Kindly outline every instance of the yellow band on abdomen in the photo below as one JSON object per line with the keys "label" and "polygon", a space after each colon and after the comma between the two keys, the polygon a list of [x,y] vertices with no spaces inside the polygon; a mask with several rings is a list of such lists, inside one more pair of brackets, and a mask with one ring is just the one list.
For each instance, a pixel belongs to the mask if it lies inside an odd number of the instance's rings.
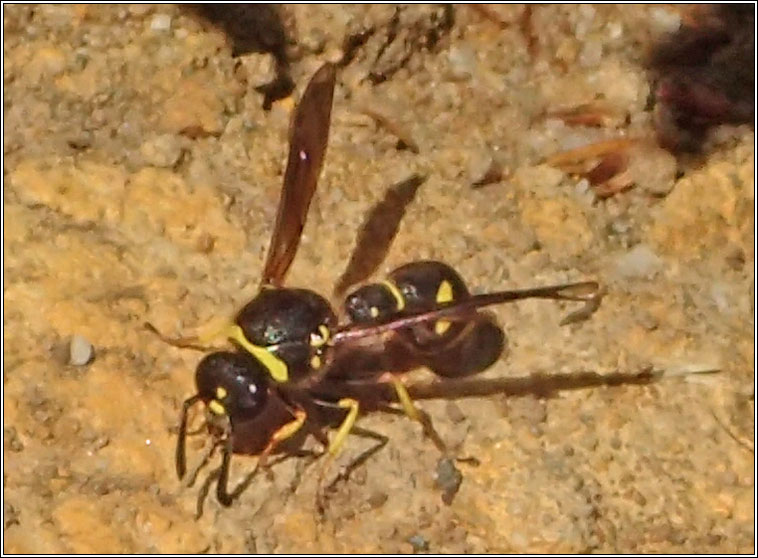
{"label": "yellow band on abdomen", "polygon": [[396,309],[398,312],[403,310],[405,307],[405,302],[404,298],[402,294],[395,284],[388,280],[385,280],[380,283],[388,289],[396,301]]}

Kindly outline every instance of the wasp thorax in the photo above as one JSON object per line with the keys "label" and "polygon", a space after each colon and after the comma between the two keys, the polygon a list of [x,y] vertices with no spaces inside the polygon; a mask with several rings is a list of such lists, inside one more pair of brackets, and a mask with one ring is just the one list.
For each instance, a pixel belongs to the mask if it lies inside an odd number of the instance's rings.
{"label": "wasp thorax", "polygon": [[199,364],[196,371],[196,383],[198,392],[210,412],[215,415],[226,415],[231,420],[247,420],[256,416],[262,409],[266,401],[268,376],[266,369],[250,354],[243,352],[216,352],[206,356]]}
{"label": "wasp thorax", "polygon": [[336,323],[336,317],[328,301],[316,293],[303,289],[282,289],[265,289],[241,310],[237,317],[236,322],[242,330],[245,337],[252,345],[266,349],[266,354],[258,355],[262,363],[277,381],[298,379],[321,367],[326,359],[325,353],[330,347],[331,332]]}

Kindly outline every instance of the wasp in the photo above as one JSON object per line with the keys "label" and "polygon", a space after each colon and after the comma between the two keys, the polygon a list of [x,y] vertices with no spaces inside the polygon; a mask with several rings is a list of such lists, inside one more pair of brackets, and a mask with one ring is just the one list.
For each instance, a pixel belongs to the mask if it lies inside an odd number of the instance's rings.
{"label": "wasp", "polygon": [[181,480],[186,474],[186,441],[189,410],[199,402],[204,405],[208,430],[223,453],[215,491],[219,502],[228,507],[241,491],[228,489],[230,466],[233,454],[257,455],[259,469],[270,455],[301,434],[312,435],[322,444],[329,460],[335,457],[350,433],[365,433],[383,443],[387,439],[355,425],[360,412],[378,408],[404,413],[421,423],[426,433],[445,451],[427,416],[415,406],[399,376],[409,368],[407,359],[393,358],[400,352],[412,357],[413,364],[426,366],[443,378],[477,373],[492,364],[503,350],[504,336],[501,329],[478,310],[488,306],[530,298],[585,302],[589,306],[598,304],[601,289],[595,281],[472,295],[458,273],[442,262],[412,262],[393,271],[384,281],[358,288],[346,297],[343,321],[324,297],[311,290],[283,286],[284,279],[295,255],[326,152],[336,78],[336,66],[327,62],[311,78],[294,112],[290,132],[290,146],[279,204],[258,294],[240,309],[232,321],[215,334],[174,339],[162,336],[152,325],[147,327],[175,346],[206,350],[204,344],[216,335],[231,340],[236,350],[211,352],[199,362],[195,375],[196,392],[182,405],[175,458],[177,475]]}

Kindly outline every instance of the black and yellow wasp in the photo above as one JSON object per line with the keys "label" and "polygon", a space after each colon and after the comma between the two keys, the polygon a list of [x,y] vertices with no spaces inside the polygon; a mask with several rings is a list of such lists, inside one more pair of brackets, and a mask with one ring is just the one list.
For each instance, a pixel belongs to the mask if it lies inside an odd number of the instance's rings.
{"label": "black and yellow wasp", "polygon": [[[348,295],[345,304],[346,321],[341,324],[327,299],[312,290],[283,287],[284,278],[296,252],[326,151],[336,74],[336,66],[326,63],[312,77],[294,113],[290,136],[290,147],[278,211],[258,293],[219,334],[232,341],[236,350],[212,352],[203,358],[196,369],[196,393],[183,403],[176,452],[176,469],[180,479],[186,475],[185,447],[189,409],[200,401],[205,405],[207,425],[223,456],[217,484],[217,499],[228,506],[240,491],[227,489],[232,454],[259,455],[258,468],[269,455],[299,435],[310,434],[323,444],[329,459],[335,456],[349,434],[361,430],[355,424],[360,411],[396,403],[410,417],[421,422],[426,432],[444,449],[424,414],[416,408],[401,380],[401,373],[409,368],[406,360],[392,358],[400,348],[417,365],[425,365],[444,378],[472,374],[489,367],[501,354],[504,342],[503,331],[477,310],[491,305],[530,298],[577,301],[590,305],[598,303],[601,291],[595,281],[473,295],[455,270],[440,262],[413,262],[394,270],[384,282],[364,286]],[[163,339],[180,347],[201,348],[208,338]]]}

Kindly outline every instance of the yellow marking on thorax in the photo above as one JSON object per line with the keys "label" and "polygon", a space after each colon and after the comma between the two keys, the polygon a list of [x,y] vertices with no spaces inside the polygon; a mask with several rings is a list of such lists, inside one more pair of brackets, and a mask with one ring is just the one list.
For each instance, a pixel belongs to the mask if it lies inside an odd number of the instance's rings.
{"label": "yellow marking on thorax", "polygon": [[435,333],[440,336],[444,335],[450,327],[451,325],[450,321],[446,320],[438,320],[435,324]]}
{"label": "yellow marking on thorax", "polygon": [[224,399],[227,395],[227,390],[221,386],[216,387],[216,399],[220,400]]}
{"label": "yellow marking on thorax", "polygon": [[[453,301],[454,297],[451,283],[446,280],[441,282],[436,295],[436,301],[438,304],[447,303]],[[441,336],[448,330],[451,324],[449,320],[438,320],[435,324],[435,333]]]}
{"label": "yellow marking on thorax", "polygon": [[396,311],[402,311],[405,307],[405,302],[404,298],[402,294],[395,284],[388,280],[385,280],[380,283],[388,289],[396,301]]}
{"label": "yellow marking on thorax", "polygon": [[319,369],[321,367],[322,363],[321,359],[319,355],[315,355],[311,358],[310,363],[311,367],[315,369]]}
{"label": "yellow marking on thorax", "polygon": [[327,343],[330,337],[330,332],[327,326],[323,324],[318,326],[318,333],[311,333],[310,338],[310,345],[317,348],[322,346]]}
{"label": "yellow marking on thorax", "polygon": [[329,328],[325,325],[321,324],[318,329],[322,336],[325,341],[328,341],[330,337],[330,332]]}
{"label": "yellow marking on thorax", "polygon": [[208,403],[208,409],[213,413],[217,415],[225,415],[226,411],[225,407],[218,401],[214,399]]}
{"label": "yellow marking on thorax", "polygon": [[288,381],[288,367],[286,363],[271,352],[277,346],[263,347],[250,343],[245,336],[240,326],[236,325],[231,325],[227,331],[227,337],[237,343],[251,354],[266,368],[273,380],[279,383],[283,383]]}
{"label": "yellow marking on thorax", "polygon": [[378,317],[380,313],[378,308],[376,306],[372,306],[371,308],[370,306],[370,313],[373,319]]}
{"label": "yellow marking on thorax", "polygon": [[452,286],[450,282],[444,279],[440,285],[437,292],[436,297],[436,301],[438,304],[450,302],[454,299]]}

